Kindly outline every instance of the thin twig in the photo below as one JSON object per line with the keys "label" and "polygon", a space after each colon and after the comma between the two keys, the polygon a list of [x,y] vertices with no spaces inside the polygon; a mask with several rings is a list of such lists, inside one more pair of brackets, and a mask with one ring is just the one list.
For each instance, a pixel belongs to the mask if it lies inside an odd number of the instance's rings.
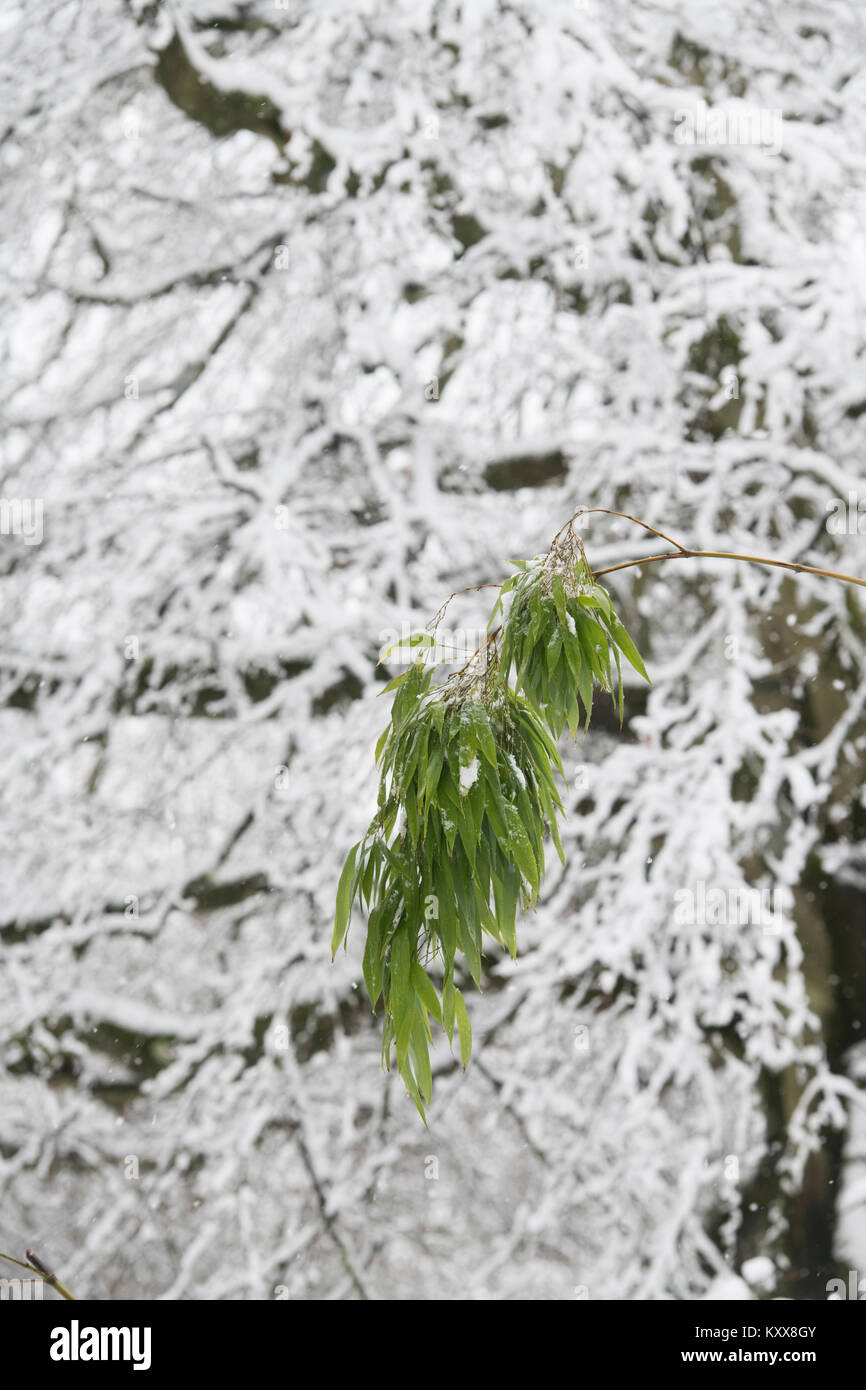
{"label": "thin twig", "polygon": [[843,573],[790,561],[730,552],[696,550],[685,547],[678,541],[634,516],[607,508],[580,508],[557,533],[554,543],[566,528],[580,515],[605,514],[627,519],[665,540],[676,548],[674,552],[668,552],[623,562],[594,572],[597,576],[633,566],[680,558],[720,558],[784,568],[796,573],[808,573],[866,587],[866,580]]}
{"label": "thin twig", "polygon": [[65,1299],[71,1301],[78,1301],[75,1295],[48,1269],[34,1252],[29,1249],[25,1252],[30,1263],[25,1263],[3,1252],[0,1252],[0,1259],[5,1260],[38,1276],[45,1283],[52,1287]]}
{"label": "thin twig", "polygon": [[501,583],[490,582],[470,586],[454,592],[448,597],[434,616],[427,624],[427,629],[435,632],[435,630],[441,622],[448,607],[453,599],[462,594],[489,587],[503,588]]}
{"label": "thin twig", "polygon": [[680,551],[686,552],[686,548],[680,542],[632,515],[605,508],[579,509],[566,525],[570,525],[579,515],[600,514],[605,514],[620,517],[631,521],[672,544]]}
{"label": "thin twig", "polygon": [[794,573],[807,573],[865,587],[866,579],[853,576],[844,573],[791,561],[731,552],[696,550],[689,550],[681,547],[677,550],[626,561],[595,571],[596,577],[630,567],[654,563],[671,559],[702,558],[718,558],[783,568]]}

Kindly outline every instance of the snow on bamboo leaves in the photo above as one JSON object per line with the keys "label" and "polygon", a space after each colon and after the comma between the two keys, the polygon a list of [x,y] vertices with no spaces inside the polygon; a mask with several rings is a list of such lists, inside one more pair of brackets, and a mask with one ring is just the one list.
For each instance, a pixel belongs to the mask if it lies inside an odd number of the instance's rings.
{"label": "snow on bamboo leaves", "polygon": [[[562,809],[553,774],[563,770],[555,742],[566,725],[576,734],[581,704],[588,725],[595,686],[614,690],[613,656],[622,718],[620,653],[648,680],[641,658],[613,608],[607,591],[593,581],[579,542],[570,531],[544,557],[524,565],[502,587],[491,617],[491,627],[511,594],[509,615],[465,665],[438,687],[432,684],[433,667],[421,657],[384,689],[396,691],[390,721],[375,749],[380,772],[377,816],[347,858],[339,881],[332,952],[344,941],[355,902],[369,917],[363,971],[372,1006],[384,1002],[382,1062],[387,1069],[394,1048],[400,1074],[423,1119],[432,1094],[430,1016],[442,1026],[452,1044],[456,1028],[464,1068],[471,1053],[471,1029],[463,997],[455,982],[455,963],[460,957],[479,988],[484,932],[516,956],[516,912],[534,904],[544,871],[544,838],[548,831],[563,858],[556,818]],[[418,633],[400,644],[423,649],[435,644],[431,633]],[[441,958],[442,984],[438,994],[427,968]]]}
{"label": "snow on bamboo leaves", "polygon": [[[498,611],[505,595],[514,593],[502,640],[501,665],[506,673],[514,667],[516,685],[542,717],[556,739],[567,725],[576,736],[583,705],[585,727],[589,725],[595,685],[610,693],[617,687],[620,721],[622,717],[621,653],[644,679],[649,680],[640,655],[612,605],[608,591],[593,581],[585,561],[568,550],[564,557],[556,546],[544,559],[528,566],[516,561],[521,572],[504,582],[494,613]],[[616,680],[611,665],[611,655],[615,662]]]}

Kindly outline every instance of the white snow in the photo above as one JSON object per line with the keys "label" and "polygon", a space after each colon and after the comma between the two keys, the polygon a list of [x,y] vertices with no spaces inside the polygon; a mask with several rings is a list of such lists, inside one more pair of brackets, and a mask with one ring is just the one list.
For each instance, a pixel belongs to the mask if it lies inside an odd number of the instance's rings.
{"label": "white snow", "polygon": [[460,789],[462,794],[466,794],[475,783],[478,775],[478,759],[476,755],[468,765],[461,766],[460,771]]}

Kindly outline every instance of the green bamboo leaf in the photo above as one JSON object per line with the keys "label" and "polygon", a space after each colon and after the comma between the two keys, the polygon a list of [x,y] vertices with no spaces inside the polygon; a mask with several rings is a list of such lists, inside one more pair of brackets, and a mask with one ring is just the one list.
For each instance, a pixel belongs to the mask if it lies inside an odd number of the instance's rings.
{"label": "green bamboo leaf", "polygon": [[394,1032],[393,1021],[390,1014],[386,1014],[383,1025],[383,1030],[381,1056],[381,1064],[384,1070],[390,1071],[390,1049],[394,1036]]}
{"label": "green bamboo leaf", "polygon": [[615,616],[609,625],[612,638],[623,654],[637,672],[651,685],[651,682],[642,659],[634,643],[620,619]]}
{"label": "green bamboo leaf", "polygon": [[477,747],[490,764],[495,767],[497,758],[495,737],[486,711],[480,701],[472,701],[469,706],[470,718],[475,736]]}
{"label": "green bamboo leaf", "polygon": [[471,1026],[463,997],[460,991],[455,987],[454,991],[455,1011],[455,1019],[459,1032],[461,1063],[464,1071],[470,1059],[472,1046],[472,1033]]}
{"label": "green bamboo leaf", "polygon": [[418,648],[427,648],[435,646],[436,639],[433,634],[426,632],[417,632],[392,644],[380,654],[379,664],[385,661],[392,652],[403,647]]}
{"label": "green bamboo leaf", "polygon": [[607,622],[614,614],[610,599],[606,591],[600,585],[591,585],[587,590],[579,595],[577,601],[581,608],[601,612]]}
{"label": "green bamboo leaf", "polygon": [[478,777],[468,792],[463,802],[464,813],[467,821],[471,828],[474,839],[477,843],[480,837],[486,803],[487,789],[483,778]]}
{"label": "green bamboo leaf", "polygon": [[457,946],[457,924],[456,895],[450,859],[443,854],[438,866],[439,872],[434,885],[434,892],[438,900],[438,926],[440,939],[442,944],[446,973],[452,968]]}
{"label": "green bamboo leaf", "polygon": [[567,603],[565,590],[562,578],[557,572],[552,576],[552,591],[558,619],[564,628],[566,625]]}
{"label": "green bamboo leaf", "polygon": [[432,1075],[429,1056],[428,1038],[420,1011],[418,1011],[413,1025],[409,1049],[409,1053],[419,1090],[423,1099],[428,1103],[432,1096]]}
{"label": "green bamboo leaf", "polygon": [[402,787],[408,787],[419,764],[423,749],[426,768],[426,745],[429,732],[429,725],[421,724],[411,735],[411,741],[408,747],[405,758],[399,765],[399,782]]}
{"label": "green bamboo leaf", "polygon": [[452,862],[455,890],[458,906],[458,942],[465,956],[470,973],[478,988],[481,988],[481,930],[478,916],[473,883],[469,869],[461,856]]}
{"label": "green bamboo leaf", "polygon": [[465,957],[471,977],[477,988],[481,990],[481,967],[480,930],[476,919],[474,925],[461,915],[458,924],[458,943]]}
{"label": "green bamboo leaf", "polygon": [[565,867],[565,858],[559,830],[557,822],[556,812],[551,808],[548,814],[548,823],[551,835],[561,863]]}
{"label": "green bamboo leaf", "polygon": [[445,710],[444,702],[440,699],[431,702],[430,709],[433,726],[441,737],[443,729]]}
{"label": "green bamboo leaf", "polygon": [[588,661],[595,679],[603,686],[609,685],[608,665],[609,661],[602,653],[602,643],[606,652],[607,646],[606,636],[597,621],[585,620],[578,630],[584,658]]}
{"label": "green bamboo leaf", "polygon": [[540,744],[549,761],[560,774],[564,775],[561,759],[556,745],[550,737],[537,716],[525,706],[518,705],[515,711],[516,722],[527,732],[531,741]]}
{"label": "green bamboo leaf", "polygon": [[[594,685],[592,673],[588,664],[584,663],[578,676],[578,692],[585,711],[586,723],[584,727],[588,727],[592,710]],[[577,720],[579,725],[579,713]],[[573,734],[577,731],[572,729]]]}
{"label": "green bamboo leaf", "polygon": [[418,843],[419,827],[417,801],[414,788],[410,786],[404,791],[404,806],[407,826],[413,845]]}
{"label": "green bamboo leaf", "polygon": [[468,703],[460,708],[458,731],[459,764],[462,769],[471,765],[475,757],[477,740],[473,717]]}
{"label": "green bamboo leaf", "polygon": [[402,1066],[398,1064],[400,1074],[409,1095],[413,1101],[426,1127],[427,1127],[427,1119],[422,1098],[410,1065],[407,1052],[407,1057]]}
{"label": "green bamboo leaf", "polygon": [[580,668],[582,663],[580,645],[576,634],[568,631],[563,638],[563,644],[569,669],[575,682],[579,679]]}
{"label": "green bamboo leaf", "polygon": [[531,616],[529,632],[529,641],[533,646],[544,625],[544,618],[542,610],[538,583],[534,583],[529,593],[529,609]]}
{"label": "green bamboo leaf", "polygon": [[496,916],[490,905],[489,898],[489,884],[486,893],[480,883],[476,880],[474,884],[474,891],[476,911],[479,922],[483,930],[485,930],[497,940],[502,940]]}
{"label": "green bamboo leaf", "polygon": [[562,639],[559,630],[554,630],[546,649],[546,666],[548,678],[551,679],[559,661],[562,650]]}
{"label": "green bamboo leaf", "polygon": [[508,831],[506,823],[505,801],[502,794],[497,774],[491,769],[485,767],[485,777],[488,793],[485,806],[486,813],[491,826],[498,841],[503,844],[507,842],[508,836]]}
{"label": "green bamboo leaf", "polygon": [[374,1009],[381,993],[383,976],[381,952],[381,924],[384,913],[384,907],[376,907],[370,914],[368,921],[368,929],[363,960],[363,974],[372,1008]]}
{"label": "green bamboo leaf", "polygon": [[398,1063],[401,1068],[405,1059],[415,1011],[415,994],[411,987],[410,972],[410,944],[407,930],[399,930],[391,943],[390,960],[390,1010],[394,1020]]}
{"label": "green bamboo leaf", "polygon": [[382,689],[379,693],[382,694],[388,693],[403,684],[409,675],[408,669],[390,680]]}
{"label": "green bamboo leaf", "polygon": [[374,888],[377,884],[380,859],[380,848],[378,842],[374,841],[370,849],[363,875],[361,890],[362,899],[368,904],[372,901]]}
{"label": "green bamboo leaf", "polygon": [[501,933],[512,957],[516,957],[517,946],[516,935],[516,912],[519,884],[518,872],[511,865],[507,865],[502,878],[494,878],[494,896]]}
{"label": "green bamboo leaf", "polygon": [[539,873],[539,882],[544,872],[544,828],[543,809],[534,797],[531,797],[527,787],[520,786],[517,792],[516,805],[521,822],[526,832]]}
{"label": "green bamboo leaf", "polygon": [[361,842],[359,841],[350,850],[341,873],[337,890],[335,920],[331,944],[332,960],[335,956],[345,936],[350,921],[352,900],[352,886],[358,849]]}
{"label": "green bamboo leaf", "polygon": [[456,814],[458,831],[459,836],[470,870],[474,870],[477,845],[473,824],[467,819],[466,808],[461,807]]}
{"label": "green bamboo leaf", "polygon": [[449,969],[446,973],[443,985],[442,1007],[443,1011],[443,1025],[450,1044],[452,1044],[455,1019],[456,992],[453,980],[453,970]]}
{"label": "green bamboo leaf", "polygon": [[[417,663],[413,663],[407,671],[393,702],[391,713],[391,721],[394,729],[400,729],[406,719],[414,710],[420,697],[429,690],[431,675],[430,670],[425,670]],[[395,683],[399,683],[399,677]]]}
{"label": "green bamboo leaf", "polygon": [[585,634],[583,628],[579,626],[578,630],[583,659],[578,678],[578,691],[581,701],[587,714],[587,725],[591,712],[593,699],[594,669],[591,643],[589,638]]}
{"label": "green bamboo leaf", "polygon": [[442,829],[449,856],[453,854],[458,832],[455,820],[446,814],[442,812],[441,821]]}
{"label": "green bamboo leaf", "polygon": [[378,764],[388,738],[392,731],[392,725],[385,728],[377,741],[375,749],[375,762]]}
{"label": "green bamboo leaf", "polygon": [[425,781],[425,796],[429,801],[435,798],[444,761],[444,749],[441,743],[437,741],[429,751]]}
{"label": "green bamboo leaf", "polygon": [[539,872],[526,831],[515,809],[506,803],[506,824],[508,832],[508,846],[518,869],[535,891],[539,885]]}
{"label": "green bamboo leaf", "polygon": [[[576,738],[580,725],[580,710],[577,698],[571,691],[565,707],[565,719],[572,737]],[[590,681],[589,690],[590,705],[586,707],[587,711],[586,724],[588,726],[591,708],[592,694],[592,685]]]}
{"label": "green bamboo leaf", "polygon": [[424,970],[417,961],[413,961],[410,970],[411,982],[416,994],[426,1009],[441,1023],[442,1017],[439,1001],[432,983]]}
{"label": "green bamboo leaf", "polygon": [[609,594],[603,586],[596,584],[591,584],[587,590],[587,594],[594,599],[605,616],[609,618],[614,616],[614,612]]}

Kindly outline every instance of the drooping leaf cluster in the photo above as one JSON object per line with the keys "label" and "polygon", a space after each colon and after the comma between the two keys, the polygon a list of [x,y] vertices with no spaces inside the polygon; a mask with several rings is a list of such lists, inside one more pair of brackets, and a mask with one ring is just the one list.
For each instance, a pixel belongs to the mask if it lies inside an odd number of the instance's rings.
{"label": "drooping leaf cluster", "polygon": [[[355,903],[368,915],[363,974],[373,1008],[382,998],[384,1011],[382,1061],[389,1068],[393,1047],[399,1072],[423,1119],[432,1094],[430,1015],[453,1041],[456,1026],[464,1068],[471,1053],[471,1026],[454,970],[462,964],[480,989],[484,934],[516,956],[516,913],[534,904],[544,872],[544,837],[549,832],[562,860],[557,814],[563,812],[554,777],[563,770],[555,742],[566,724],[576,734],[581,704],[588,724],[595,686],[613,691],[613,657],[622,710],[620,652],[646,678],[644,666],[605,589],[593,581],[578,541],[570,533],[542,560],[524,566],[502,586],[490,623],[503,611],[502,598],[513,595],[507,617],[460,671],[434,687],[432,666],[419,657],[384,689],[395,692],[390,721],[375,747],[380,774],[377,813],[364,836],[349,853],[339,881],[332,949],[335,954],[346,935]],[[431,633],[418,633],[396,645],[422,649],[435,645]],[[429,968],[441,960],[441,986],[435,986]]]}
{"label": "drooping leaf cluster", "polygon": [[639,653],[613,607],[607,590],[593,581],[583,556],[564,558],[558,547],[541,561],[529,566],[517,561],[519,572],[504,583],[499,602],[510,592],[513,597],[502,640],[501,663],[506,676],[513,666],[516,687],[540,713],[556,739],[567,725],[573,735],[577,735],[582,705],[585,728],[589,726],[595,686],[608,693],[617,690],[620,721],[623,713],[621,653],[642,677],[649,679]]}

